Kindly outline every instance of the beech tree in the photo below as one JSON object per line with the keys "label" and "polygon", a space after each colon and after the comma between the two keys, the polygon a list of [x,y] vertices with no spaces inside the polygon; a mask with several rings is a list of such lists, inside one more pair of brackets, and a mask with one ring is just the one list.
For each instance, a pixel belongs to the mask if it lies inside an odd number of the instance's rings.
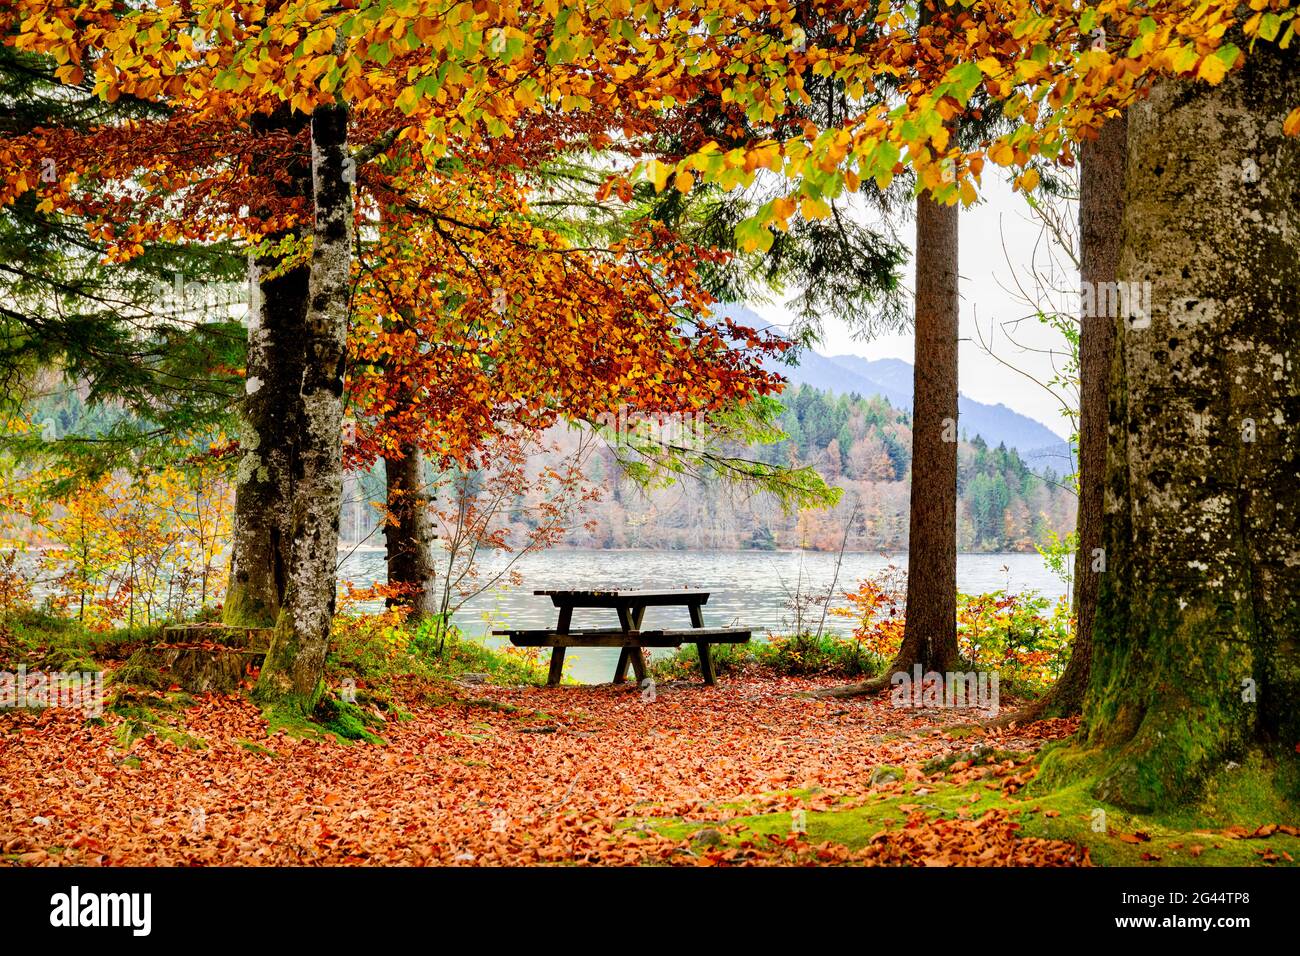
{"label": "beech tree", "polygon": [[305,358],[301,382],[288,410],[296,424],[295,460],[291,463],[288,533],[290,543],[287,585],[260,677],[257,694],[309,714],[319,698],[335,605],[335,577],[342,485],[342,428],[344,397],[344,370],[351,275],[354,208],[352,159],[348,150],[348,107],[340,101],[316,105],[311,118],[312,174],[314,217],[306,313],[303,328]]}
{"label": "beech tree", "polygon": [[[233,625],[270,627],[276,621],[283,603],[291,557],[287,524],[290,469],[297,434],[288,410],[301,383],[306,359],[305,339],[300,333],[307,310],[309,270],[305,263],[287,261],[276,251],[276,241],[296,236],[301,230],[289,227],[270,237],[267,245],[248,252],[249,303],[245,365],[245,394],[239,409],[239,458],[235,481],[235,498],[229,582],[223,606],[223,621]],[[251,117],[249,129],[259,160],[252,164],[262,194],[280,201],[305,202],[313,192],[310,147],[303,137],[309,119],[281,107],[269,114]],[[269,203],[255,212],[269,219],[274,213]]]}
{"label": "beech tree", "polygon": [[1260,43],[1241,68],[1216,86],[1164,80],[1129,111],[1124,221],[1118,281],[1150,289],[1150,310],[1135,302],[1117,325],[1112,376],[1103,540],[1106,558],[1095,623],[1093,666],[1078,744],[1050,758],[1054,772],[1092,775],[1098,798],[1144,811],[1194,797],[1210,775],[1260,749],[1288,762],[1300,737],[1300,661],[1293,638],[1300,620],[1300,571],[1292,557],[1300,516],[1282,476],[1295,476],[1300,454],[1296,426],[1294,357],[1300,344],[1300,232],[1292,214],[1300,205],[1300,140],[1285,131],[1300,96],[1300,62],[1295,51]]}

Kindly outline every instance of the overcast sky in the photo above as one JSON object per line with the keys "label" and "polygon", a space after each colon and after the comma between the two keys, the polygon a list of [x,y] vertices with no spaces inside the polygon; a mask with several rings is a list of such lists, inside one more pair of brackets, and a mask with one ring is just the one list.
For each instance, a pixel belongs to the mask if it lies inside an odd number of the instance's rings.
{"label": "overcast sky", "polygon": [[[1072,288],[1078,277],[1070,274],[1068,260],[1053,252],[1022,196],[1015,193],[1002,180],[987,176],[982,187],[983,202],[961,212],[960,259],[962,300],[959,386],[962,393],[981,402],[1000,403],[1039,421],[1064,438],[1070,434],[1069,420],[1061,415],[1059,402],[1039,385],[991,357],[982,348],[976,334],[977,321],[987,343],[992,321],[994,353],[1003,360],[1043,381],[1054,375],[1052,358],[1033,349],[1064,349],[1064,339],[1033,317],[1004,329],[1002,324],[1026,317],[1031,309],[1016,287],[1017,281],[1032,294],[1035,269],[1045,285]],[[854,339],[843,320],[824,315],[825,335],[817,350],[827,355],[850,353],[872,359],[890,357],[913,361],[914,345],[911,334],[882,336],[871,340]],[[755,304],[754,309],[774,324],[788,324],[788,315],[780,304]],[[899,228],[900,237],[913,244],[915,224],[909,221]],[[1058,307],[1069,308],[1069,301],[1049,292],[1043,301],[1055,301]],[[1057,269],[1054,279],[1049,273],[1053,259]],[[912,289],[910,263],[907,286]]]}

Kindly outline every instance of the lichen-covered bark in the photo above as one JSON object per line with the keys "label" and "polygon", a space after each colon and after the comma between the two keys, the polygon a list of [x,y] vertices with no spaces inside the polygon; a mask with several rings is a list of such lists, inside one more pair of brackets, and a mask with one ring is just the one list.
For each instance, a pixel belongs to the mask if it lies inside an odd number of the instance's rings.
{"label": "lichen-covered bark", "polygon": [[[295,434],[290,418],[305,359],[302,330],[307,304],[308,268],[303,266],[269,278],[280,263],[276,256],[249,254],[250,297],[245,396],[241,404],[239,440],[240,456],[235,482],[230,578],[223,606],[223,620],[230,625],[271,626],[278,615],[286,586],[285,573],[288,560],[288,538],[285,531],[288,515],[288,464]],[[301,162],[293,161],[276,177],[274,188],[282,197],[309,196],[311,185],[310,165],[305,155]],[[254,117],[254,130],[270,135],[296,136],[304,125],[281,110],[271,115]],[[269,179],[275,171],[266,170]]]}
{"label": "lichen-covered bark", "polygon": [[1079,744],[1096,766],[1095,796],[1138,810],[1194,798],[1207,776],[1256,745],[1276,745],[1292,759],[1300,734],[1300,504],[1295,493],[1300,472],[1300,143],[1282,134],[1282,120],[1300,98],[1300,57],[1261,42],[1221,86],[1165,81],[1130,112],[1121,281],[1152,283],[1149,327],[1118,323],[1112,372],[1104,536],[1108,567],[1101,579],[1093,668]]}
{"label": "lichen-covered bark", "polygon": [[389,519],[384,528],[387,557],[387,584],[403,588],[403,595],[390,597],[387,602],[389,606],[402,605],[410,608],[413,616],[418,618],[436,613],[438,609],[434,591],[435,568],[432,553],[433,529],[428,510],[429,498],[424,479],[424,455],[417,444],[402,447],[401,454],[386,456],[385,463]]}
{"label": "lichen-covered bark", "polygon": [[1124,202],[1124,176],[1127,153],[1127,117],[1121,116],[1105,122],[1096,140],[1085,143],[1081,151],[1080,210],[1080,277],[1084,304],[1092,303],[1081,316],[1079,354],[1080,394],[1077,533],[1077,547],[1074,567],[1073,610],[1076,623],[1070,659],[1060,679],[1035,711],[1037,716],[1068,716],[1081,712],[1090,674],[1093,648],[1092,637],[1101,577],[1106,564],[1102,533],[1108,418],[1109,381],[1116,321],[1100,303],[1113,298],[1096,292],[1116,286],[1121,248]]}
{"label": "lichen-covered bark", "polygon": [[939,205],[922,195],[916,204],[915,350],[907,601],[904,639],[892,670],[907,669],[917,662],[932,670],[949,670],[958,660],[956,633],[956,543],[958,352],[959,308],[958,207]]}
{"label": "lichen-covered bark", "polygon": [[285,594],[257,689],[258,698],[310,714],[320,695],[335,603],[335,581],[342,483],[342,426],[344,369],[354,211],[348,164],[347,139],[348,110],[342,103],[317,106],[312,117],[312,162],[314,209],[313,244],[304,332],[305,364],[293,407],[296,443],[288,466],[290,556]]}
{"label": "lichen-covered bark", "polygon": [[240,459],[236,474],[230,581],[223,609],[223,621],[233,625],[266,626],[273,624],[283,600],[289,541],[284,528],[287,516],[287,471],[293,432],[289,418],[304,363],[301,331],[307,296],[307,271],[304,267],[269,280],[263,277],[275,264],[250,255],[250,284],[259,289],[249,315],[246,390],[240,421]]}

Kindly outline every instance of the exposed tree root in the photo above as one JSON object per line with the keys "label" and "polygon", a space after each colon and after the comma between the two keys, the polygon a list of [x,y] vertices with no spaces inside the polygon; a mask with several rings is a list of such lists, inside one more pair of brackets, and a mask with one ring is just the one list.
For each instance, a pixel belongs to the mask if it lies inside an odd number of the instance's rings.
{"label": "exposed tree root", "polygon": [[[890,677],[886,675],[855,684],[816,689],[808,692],[806,696],[818,698],[842,698],[877,694],[890,686]],[[888,674],[892,674],[898,668],[892,668]]]}

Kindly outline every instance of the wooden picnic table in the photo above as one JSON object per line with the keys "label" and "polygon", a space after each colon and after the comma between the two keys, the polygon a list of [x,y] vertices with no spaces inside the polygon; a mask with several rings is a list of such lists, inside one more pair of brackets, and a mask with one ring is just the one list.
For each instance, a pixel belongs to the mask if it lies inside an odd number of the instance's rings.
{"label": "wooden picnic table", "polygon": [[[710,649],[712,643],[742,643],[750,640],[750,630],[741,628],[705,628],[701,607],[708,602],[709,591],[684,589],[546,589],[533,592],[538,596],[548,597],[559,611],[557,626],[552,630],[509,630],[493,632],[508,636],[515,646],[552,647],[548,686],[556,686],[560,681],[566,650],[570,647],[620,647],[620,654],[614,677],[614,683],[623,683],[630,663],[639,682],[646,678],[646,670],[643,649],[651,647],[676,647],[683,643],[696,643],[704,683],[712,685],[716,680]],[[685,606],[688,610],[692,626],[688,629],[663,629],[643,631],[641,627],[647,607]],[[619,629],[593,629],[575,630],[571,627],[574,609],[613,609],[618,616]]]}

